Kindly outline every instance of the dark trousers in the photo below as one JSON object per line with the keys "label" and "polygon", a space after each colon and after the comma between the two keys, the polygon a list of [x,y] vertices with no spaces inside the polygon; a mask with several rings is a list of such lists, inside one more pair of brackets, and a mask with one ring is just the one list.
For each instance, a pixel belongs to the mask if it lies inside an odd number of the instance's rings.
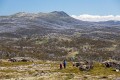
{"label": "dark trousers", "polygon": [[62,69],[62,64],[60,64],[60,69]]}
{"label": "dark trousers", "polygon": [[63,64],[64,68],[66,68],[66,64]]}

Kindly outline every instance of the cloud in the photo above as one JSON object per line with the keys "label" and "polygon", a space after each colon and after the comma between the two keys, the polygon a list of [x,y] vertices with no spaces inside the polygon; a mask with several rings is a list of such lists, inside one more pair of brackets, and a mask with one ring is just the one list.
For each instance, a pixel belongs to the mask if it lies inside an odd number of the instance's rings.
{"label": "cloud", "polygon": [[111,20],[120,21],[120,15],[115,15],[117,16],[111,15],[102,16],[98,15],[92,15],[84,14],[82,15],[77,16],[75,15],[71,15],[71,17],[81,20],[86,21],[98,22],[99,21],[106,21]]}

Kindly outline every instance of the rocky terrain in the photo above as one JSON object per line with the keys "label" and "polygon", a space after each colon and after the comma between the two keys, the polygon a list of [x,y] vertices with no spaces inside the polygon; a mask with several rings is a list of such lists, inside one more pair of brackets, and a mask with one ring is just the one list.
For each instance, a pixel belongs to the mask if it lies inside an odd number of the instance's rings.
{"label": "rocky terrain", "polygon": [[93,38],[102,39],[115,39],[120,36],[119,31],[120,33],[120,21],[114,21],[96,22],[90,22],[78,20],[73,18],[64,12],[62,11],[52,11],[54,12],[46,13],[41,13],[41,12],[36,14],[32,13],[28,13],[22,12],[18,13],[8,16],[0,16],[0,37],[18,38],[24,37],[27,36],[33,36],[37,35],[42,36],[49,34],[56,33],[56,34],[71,35],[78,33],[82,36]]}
{"label": "rocky terrain", "polygon": [[97,22],[93,22],[81,21],[73,18],[64,12],[62,11],[53,11],[55,12],[45,13],[36,13],[38,14],[21,12],[8,16],[0,16],[0,58],[7,58],[16,57],[14,56],[22,57],[26,56],[41,59],[57,60],[61,60],[66,58],[75,60],[80,59],[85,59],[99,61],[107,60],[109,57],[113,59],[120,60],[119,54],[120,52],[120,21],[113,21]]}
{"label": "rocky terrain", "polygon": [[[94,80],[119,80],[120,78],[120,73],[118,69],[116,70],[119,66],[119,63],[113,62],[105,62],[105,65],[101,62],[103,62],[109,59],[120,61],[120,21],[114,21],[94,22],[90,22],[78,20],[73,18],[66,13],[62,11],[53,11],[55,12],[45,13],[28,13],[22,12],[7,16],[0,16],[0,60],[1,58],[0,65],[0,79],[3,80],[49,80],[47,79],[54,80]],[[77,62],[80,61],[90,61],[95,62],[92,66],[88,64],[85,64],[81,66],[77,67],[73,66],[73,62]],[[68,65],[66,69],[59,70],[59,66],[60,62],[65,59],[68,61]],[[86,71],[83,71],[87,69],[85,68],[91,68]],[[112,66],[108,68],[104,66],[110,66]],[[35,59],[35,61],[31,60],[28,59]],[[27,57],[24,60],[23,57]],[[16,61],[16,58],[13,57],[18,57]],[[118,65],[116,68],[115,64]]]}
{"label": "rocky terrain", "polygon": [[59,67],[59,63],[60,65],[61,61],[45,61],[37,60],[33,62],[9,62],[6,60],[1,60],[0,69],[0,80],[46,80],[50,79],[51,80],[119,80],[120,78],[120,72],[113,71],[116,69],[114,68],[105,68],[105,66],[100,63],[97,63],[97,61],[94,65],[94,68],[89,71],[82,71],[78,69],[80,68],[78,68],[74,66],[73,66],[72,62],[68,62],[67,64],[67,68],[65,69],[60,70]]}

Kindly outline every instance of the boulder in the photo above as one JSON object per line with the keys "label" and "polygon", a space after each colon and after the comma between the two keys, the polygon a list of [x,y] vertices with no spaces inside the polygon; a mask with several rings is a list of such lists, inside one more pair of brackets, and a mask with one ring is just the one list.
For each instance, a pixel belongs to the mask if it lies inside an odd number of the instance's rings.
{"label": "boulder", "polygon": [[79,65],[79,70],[83,71],[87,71],[91,69],[89,65],[81,65],[80,67]]}
{"label": "boulder", "polygon": [[102,63],[105,67],[110,68],[110,67],[114,68],[118,70],[120,70],[120,61],[112,60],[108,60],[106,61],[105,61]]}
{"label": "boulder", "polygon": [[77,67],[78,67],[85,64],[85,63],[81,61],[82,62],[77,62],[73,65]]}
{"label": "boulder", "polygon": [[75,66],[79,68],[79,70],[86,71],[87,71],[93,68],[93,62],[88,61],[85,61],[81,62],[76,62]]}
{"label": "boulder", "polygon": [[13,57],[15,58],[11,58],[7,61],[14,62],[33,62],[35,60],[29,57]]}

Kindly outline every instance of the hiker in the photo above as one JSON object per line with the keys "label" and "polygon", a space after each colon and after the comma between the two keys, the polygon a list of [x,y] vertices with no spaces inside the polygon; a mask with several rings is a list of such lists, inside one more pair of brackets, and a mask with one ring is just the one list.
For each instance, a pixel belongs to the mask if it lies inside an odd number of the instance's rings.
{"label": "hiker", "polygon": [[60,63],[60,69],[62,69],[62,63]]}
{"label": "hiker", "polygon": [[65,67],[66,69],[66,64],[67,64],[65,59],[63,62],[64,69]]}

